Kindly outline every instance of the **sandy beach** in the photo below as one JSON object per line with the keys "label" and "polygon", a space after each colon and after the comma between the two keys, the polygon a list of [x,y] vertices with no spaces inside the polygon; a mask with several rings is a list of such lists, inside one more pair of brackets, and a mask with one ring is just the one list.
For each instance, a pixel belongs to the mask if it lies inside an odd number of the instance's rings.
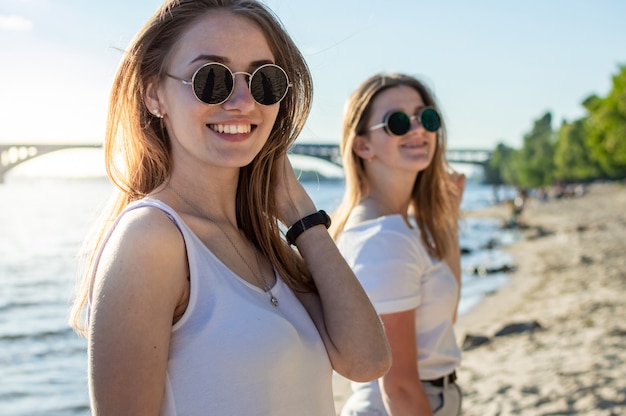
{"label": "sandy beach", "polygon": [[[456,327],[459,343],[465,343],[462,364],[458,371],[458,382],[464,391],[463,402],[463,416],[543,415],[626,415],[626,187],[622,184],[604,184],[591,186],[583,197],[545,202],[530,199],[521,218],[523,239],[504,249],[513,255],[515,270],[510,276],[510,282],[461,317]],[[337,377],[335,381],[335,398],[337,415],[350,393],[348,380]],[[471,214],[505,219],[509,216],[504,205]]]}

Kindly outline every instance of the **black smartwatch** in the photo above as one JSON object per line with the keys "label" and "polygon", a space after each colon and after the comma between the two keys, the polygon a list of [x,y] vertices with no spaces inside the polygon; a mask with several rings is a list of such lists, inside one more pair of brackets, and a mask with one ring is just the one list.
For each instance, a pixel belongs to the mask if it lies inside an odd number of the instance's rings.
{"label": "black smartwatch", "polygon": [[299,220],[290,227],[286,234],[287,241],[290,245],[294,245],[297,238],[305,231],[310,228],[314,226],[320,225],[324,225],[328,229],[331,224],[331,219],[327,213],[323,210],[319,210],[319,211],[310,215],[306,216]]}

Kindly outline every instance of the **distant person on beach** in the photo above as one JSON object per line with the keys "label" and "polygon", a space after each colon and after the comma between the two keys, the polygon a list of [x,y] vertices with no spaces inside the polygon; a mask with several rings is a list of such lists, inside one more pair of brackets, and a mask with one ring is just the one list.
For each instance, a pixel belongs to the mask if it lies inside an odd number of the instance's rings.
{"label": "distant person on beach", "polygon": [[518,191],[517,196],[513,199],[507,199],[506,202],[510,213],[508,222],[503,226],[506,228],[515,228],[519,227],[523,225],[521,218],[525,208],[528,195],[528,190],[522,189]]}
{"label": "distant person on beach", "polygon": [[[335,415],[332,381],[333,370],[353,380],[373,380],[383,375],[390,366],[390,351],[378,315],[327,231],[330,218],[316,207],[297,179],[285,154],[303,127],[311,105],[312,81],[303,57],[274,14],[260,2],[252,0],[166,1],[142,28],[125,53],[113,83],[104,147],[108,176],[120,190],[100,229],[72,312],[73,326],[88,337],[89,396],[94,415]],[[288,230],[283,238],[281,224]],[[80,317],[86,308],[86,322]]]}
{"label": "distant person on beach", "polygon": [[441,115],[433,96],[423,84],[415,78],[401,74],[386,75],[380,74],[368,79],[358,87],[348,100],[343,122],[341,149],[346,178],[345,196],[334,216],[331,233],[368,294],[381,318],[392,350],[392,366],[389,372],[376,382],[352,383],[353,392],[342,411],[343,416],[366,415],[460,415],[461,393],[455,381],[461,354],[453,330],[460,293],[460,252],[458,236],[460,205],[465,185],[465,176],[452,171],[445,161],[445,130]]}

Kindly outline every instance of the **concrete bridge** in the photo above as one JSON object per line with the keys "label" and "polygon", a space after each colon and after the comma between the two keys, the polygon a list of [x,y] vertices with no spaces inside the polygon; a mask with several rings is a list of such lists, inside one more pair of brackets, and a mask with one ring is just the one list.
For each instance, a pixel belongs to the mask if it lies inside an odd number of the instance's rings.
{"label": "concrete bridge", "polygon": [[102,144],[82,143],[69,143],[65,144],[0,144],[0,183],[4,182],[4,174],[16,166],[42,155],[53,152],[63,150],[75,148],[101,148]]}
{"label": "concrete bridge", "polygon": [[[18,165],[42,155],[53,152],[67,149],[78,148],[101,148],[101,144],[87,143],[68,143],[64,144],[0,144],[0,184],[4,179],[4,175],[11,169]],[[306,155],[321,158],[341,166],[341,159],[338,145],[332,144],[327,144],[297,143],[291,149],[291,153]],[[488,161],[492,152],[489,150],[465,149],[449,149],[447,155],[449,163],[465,163],[482,165]]]}

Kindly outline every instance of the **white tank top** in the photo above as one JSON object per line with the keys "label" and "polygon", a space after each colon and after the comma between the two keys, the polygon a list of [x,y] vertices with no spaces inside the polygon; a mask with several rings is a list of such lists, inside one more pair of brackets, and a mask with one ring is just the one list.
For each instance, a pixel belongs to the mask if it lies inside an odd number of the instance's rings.
{"label": "white tank top", "polygon": [[172,208],[158,200],[148,198],[129,204],[124,212],[142,207],[155,207],[166,213],[182,233],[186,246],[190,271],[190,295],[188,307],[182,317],[172,328],[164,399],[161,416],[201,415],[308,415],[312,416],[335,415],[332,387],[332,368],[322,340],[307,312],[286,284],[277,276],[272,292],[280,302],[278,307],[273,306],[265,292],[236,275],[213,254],[190,229]]}

